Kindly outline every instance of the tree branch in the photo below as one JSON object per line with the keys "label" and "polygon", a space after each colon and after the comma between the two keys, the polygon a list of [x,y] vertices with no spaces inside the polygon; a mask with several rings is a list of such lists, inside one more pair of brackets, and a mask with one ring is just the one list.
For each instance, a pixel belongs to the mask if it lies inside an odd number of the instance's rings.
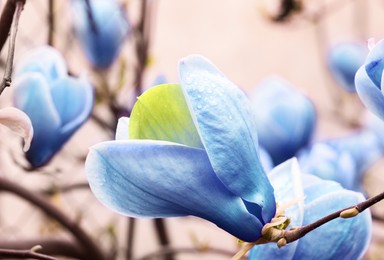
{"label": "tree branch", "polygon": [[[289,230],[285,232],[284,237],[283,237],[286,241],[288,243],[292,242],[302,237],[313,230],[334,219],[341,217],[345,218],[348,217],[353,217],[357,215],[373,205],[384,199],[384,192],[381,193],[354,206],[343,209],[330,214],[312,223],[298,228],[293,230]],[[353,214],[346,214],[351,213]]]}
{"label": "tree branch", "polygon": [[0,249],[0,256],[1,258],[6,257],[10,257],[14,258],[17,257],[18,259],[22,259],[26,258],[30,259],[47,260],[58,260],[57,258],[51,257],[43,254],[37,253],[34,251],[40,249],[40,247],[36,248],[38,249],[33,248],[29,250],[20,250],[4,249]]}
{"label": "tree branch", "polygon": [[36,245],[40,245],[42,247],[38,251],[42,254],[48,255],[63,256],[73,258],[82,259],[86,259],[87,253],[79,247],[78,243],[74,241],[63,239],[59,239],[51,237],[46,238],[32,239],[25,240],[7,241],[0,241],[0,248],[5,248],[13,250],[24,250],[27,248],[32,248],[36,246]]}
{"label": "tree branch", "polygon": [[[10,86],[12,73],[14,55],[15,51],[15,44],[18,26],[19,19],[25,3],[25,0],[14,0],[15,4],[14,2],[15,7],[13,16],[11,24],[12,25],[10,33],[9,49],[7,57],[5,70],[3,78],[0,85],[0,95],[4,90],[5,88]],[[9,0],[7,3],[7,6],[11,1]]]}
{"label": "tree branch", "polygon": [[43,197],[31,192],[23,187],[4,178],[5,177],[0,177],[0,191],[6,191],[18,196],[36,206],[63,226],[75,237],[87,254],[87,259],[100,260],[105,260],[106,258],[103,253],[92,240],[75,221],[73,221],[66,216],[63,212],[59,210],[51,204]]}
{"label": "tree branch", "polygon": [[52,46],[54,45],[54,41],[55,25],[56,25],[55,18],[55,0],[48,0],[48,18],[47,16],[48,24],[48,37],[47,41],[48,45]]}
{"label": "tree branch", "polygon": [[8,37],[11,27],[14,15],[16,8],[16,3],[20,2],[25,3],[25,0],[8,0],[5,5],[2,12],[0,19],[0,53]]}

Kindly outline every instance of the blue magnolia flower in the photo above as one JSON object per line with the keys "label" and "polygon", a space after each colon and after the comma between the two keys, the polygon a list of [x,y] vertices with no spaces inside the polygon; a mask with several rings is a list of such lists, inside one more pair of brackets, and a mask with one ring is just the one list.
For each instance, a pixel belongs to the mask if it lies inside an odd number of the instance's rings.
{"label": "blue magnolia flower", "polygon": [[[372,222],[370,211],[366,210],[353,218],[343,219],[339,218],[331,221],[310,232],[303,237],[296,241],[288,244],[280,249],[273,243],[253,246],[248,259],[252,260],[273,259],[291,260],[292,259],[317,259],[321,260],[342,259],[361,259],[368,247],[371,237]],[[324,180],[309,174],[301,174],[300,169],[296,160],[292,159],[276,167],[268,176],[274,188],[276,200],[280,205],[295,198],[305,197],[304,201],[300,202],[295,206],[288,208],[285,215],[290,217],[291,221],[290,227],[301,226],[311,223],[327,215],[336,211],[356,204],[364,200],[364,196],[360,193],[344,189],[336,182]]]}
{"label": "blue magnolia flower", "polygon": [[120,119],[117,133],[118,140],[100,143],[91,148],[86,161],[85,167],[90,187],[97,198],[108,207],[122,214],[135,217],[168,217],[192,215],[209,220],[228,232],[245,241],[256,241],[261,235],[261,228],[275,215],[275,202],[272,188],[259,161],[257,138],[255,126],[247,97],[212,64],[202,56],[192,55],[182,60],[179,65],[181,85],[162,85],[151,88],[138,98],[130,119]]}
{"label": "blue magnolia flower", "polygon": [[34,134],[30,148],[26,154],[26,157],[33,167],[38,167],[43,165],[54,156],[54,155],[72,135],[86,120],[89,116],[93,108],[93,89],[86,77],[76,78],[68,76],[64,59],[57,50],[51,47],[46,46],[37,49],[30,53],[19,65],[15,73],[15,77],[13,97],[14,105],[28,115],[33,123]]}
{"label": "blue magnolia flower", "polygon": [[384,66],[384,40],[381,40],[371,49],[363,65],[359,69],[356,74],[355,79],[355,83],[357,92],[360,98],[364,104],[368,109],[379,117],[383,120],[384,118],[384,106],[383,85],[382,78]]}
{"label": "blue magnolia flower", "polygon": [[367,47],[361,43],[355,42],[348,42],[344,43],[340,43],[336,45],[331,48],[328,54],[327,60],[330,71],[333,76],[339,85],[349,92],[356,92],[354,80],[355,79],[355,75],[360,66],[363,64],[368,52]]}
{"label": "blue magnolia flower", "polygon": [[94,23],[92,24],[89,18],[86,3],[86,1],[80,0],[72,0],[73,24],[77,38],[78,38],[87,58],[92,65],[97,68],[107,68],[114,62],[120,51],[122,44],[126,37],[129,31],[129,24],[126,16],[119,4],[118,0],[90,0],[90,10],[91,10]]}
{"label": "blue magnolia flower", "polygon": [[344,188],[357,191],[362,191],[362,179],[363,175],[370,166],[382,156],[384,151],[376,134],[369,129],[363,129],[348,136],[320,141],[314,143],[309,147],[303,150],[299,154],[299,161],[303,171],[317,176],[323,179],[336,181],[341,184]]}
{"label": "blue magnolia flower", "polygon": [[257,129],[260,144],[270,155],[275,165],[279,164],[284,161],[294,156],[298,150],[308,144],[312,137],[315,129],[316,121],[316,112],[313,104],[309,99],[289,85],[290,84],[278,77],[270,77],[261,83],[250,96],[254,113],[256,117]]}

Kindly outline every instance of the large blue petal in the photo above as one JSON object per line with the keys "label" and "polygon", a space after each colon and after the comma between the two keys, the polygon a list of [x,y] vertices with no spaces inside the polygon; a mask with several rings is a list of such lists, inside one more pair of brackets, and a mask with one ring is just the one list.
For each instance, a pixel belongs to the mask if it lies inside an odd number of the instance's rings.
{"label": "large blue petal", "polygon": [[[296,253],[293,259],[318,259],[323,260],[330,259],[361,259],[369,244],[371,236],[371,216],[368,209],[354,218],[346,219],[335,219],[312,231],[299,240],[299,244],[297,248]],[[354,205],[364,200],[364,197],[359,193],[346,190],[339,190],[324,195],[313,201],[305,206],[304,224],[309,224],[329,214],[346,207]]]}
{"label": "large blue petal", "polygon": [[[303,188],[301,178],[301,174],[298,163],[296,159],[292,159],[275,167],[268,175],[275,191],[275,197],[278,205],[282,205],[291,201],[304,198]],[[279,249],[275,243],[256,245],[251,251],[249,259],[288,259],[286,260],[292,259],[299,241],[295,241]],[[290,227],[300,226],[303,224],[304,212],[304,205],[303,201],[299,201],[299,202],[291,206],[285,211],[285,215],[289,217],[291,221]]]}
{"label": "large blue petal", "polygon": [[226,189],[213,172],[208,158],[204,150],[162,141],[140,140],[122,140],[101,143],[93,147],[88,155],[85,165],[88,180],[95,196],[105,205],[113,210],[125,215],[137,217],[165,217],[193,215],[209,220],[233,235],[245,241],[254,241],[260,237],[262,224],[256,217],[248,212],[242,200]]}
{"label": "large blue petal", "polygon": [[67,77],[57,81],[52,85],[51,92],[53,101],[61,119],[61,128],[60,133],[63,138],[67,139],[81,126],[91,113],[93,109],[93,99],[94,101],[93,89],[87,78],[84,77],[80,78]]}
{"label": "large blue petal", "polygon": [[231,191],[250,203],[254,203],[262,208],[262,215],[264,222],[268,222],[275,215],[275,204],[272,187],[269,182],[260,163],[257,150],[257,138],[255,122],[250,109],[249,101],[243,92],[223,75],[213,64],[203,57],[198,55],[191,55],[180,61],[179,72],[182,87],[193,118],[216,175]]}
{"label": "large blue petal", "polygon": [[37,167],[42,165],[51,158],[56,151],[55,142],[56,144],[58,130],[61,124],[60,118],[53,103],[50,93],[49,87],[45,79],[41,74],[35,73],[29,73],[18,78],[14,84],[13,101],[15,106],[25,112],[31,119],[34,130],[34,134],[30,148],[26,155],[32,166]]}
{"label": "large blue petal", "polygon": [[357,92],[360,98],[366,107],[372,112],[378,116],[383,120],[384,118],[384,97],[379,87],[377,87],[367,74],[367,71],[363,65],[356,73],[355,82]]}

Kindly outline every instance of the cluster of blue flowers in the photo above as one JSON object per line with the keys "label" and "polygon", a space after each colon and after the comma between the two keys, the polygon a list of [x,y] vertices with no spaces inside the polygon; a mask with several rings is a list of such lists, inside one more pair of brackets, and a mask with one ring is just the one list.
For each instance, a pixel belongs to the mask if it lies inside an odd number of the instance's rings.
{"label": "cluster of blue flowers", "polygon": [[[281,152],[288,157],[284,149],[292,143],[296,148],[288,147],[290,157],[303,145],[307,144],[312,134],[306,127],[314,128],[315,116],[313,105],[301,96],[295,99],[294,115],[303,114],[310,124],[297,120],[288,131],[283,127],[290,122],[278,114],[282,111],[289,117],[290,107],[283,98],[282,109],[278,107],[279,101],[274,95],[273,113],[277,118],[264,117],[265,120],[276,120],[271,123],[257,124],[263,116],[256,116],[248,98],[212,64],[202,56],[192,55],[182,60],[179,65],[180,85],[160,85],[150,89],[139,97],[131,116],[120,120],[115,141],[103,142],[92,147],[86,161],[86,172],[92,191],[104,205],[124,215],[136,217],[165,217],[193,215],[209,220],[241,240],[252,242],[260,238],[262,227],[276,215],[275,205],[300,198],[306,198],[287,210],[286,215],[290,217],[291,226],[301,226],[312,222],[340,208],[351,206],[365,199],[361,193],[344,189],[341,185],[333,181],[321,179],[313,175],[301,173],[298,163],[295,159],[288,160],[267,173],[263,167],[272,162],[265,158],[271,150],[264,140],[263,160],[259,151],[257,132],[268,124],[275,128],[269,134],[278,133],[275,141],[284,143]],[[314,232],[282,249],[278,249],[276,245],[255,246],[250,255],[250,259],[269,258],[285,255],[282,259],[303,258],[329,259],[359,257],[364,254],[370,241],[371,229],[371,219],[369,211],[365,211],[356,218],[331,222]],[[272,92],[284,91],[290,99],[299,93],[289,91],[277,81],[276,89],[271,88]],[[302,137],[306,139],[298,144],[295,139]],[[283,140],[285,134],[290,141]]]}
{"label": "cluster of blue flowers", "polygon": [[[125,216],[158,218],[193,215],[210,221],[239,239],[252,243],[262,237],[262,229],[279,213],[279,205],[293,201],[298,201],[283,213],[291,219],[288,228],[305,225],[339,209],[354,205],[364,200],[361,178],[364,173],[384,152],[381,131],[368,126],[347,137],[314,141],[317,119],[316,107],[309,99],[285,81],[277,77],[272,77],[262,82],[250,96],[246,95],[206,58],[192,54],[179,62],[180,84],[162,84],[151,88],[139,97],[129,118],[120,118],[116,133],[116,140],[103,142],[91,147],[85,163],[85,170],[92,192],[107,207]],[[26,156],[32,167],[40,167],[47,163],[90,116],[94,104],[93,88],[85,76],[77,78],[69,75],[63,58],[58,51],[50,47],[42,47],[29,54],[17,67],[15,74],[14,105],[30,117],[34,130],[34,136]],[[371,217],[368,209],[354,218],[332,221],[281,249],[274,244],[257,245],[250,252],[249,259],[359,259],[366,252],[371,236]],[[117,1],[90,0],[90,8],[86,6],[85,1],[73,0],[74,28],[86,56],[94,68],[107,69],[116,59],[129,29],[129,24]],[[384,40],[374,46],[365,60],[366,50],[359,45],[350,44],[336,46],[329,54],[329,66],[336,80],[349,92],[357,91],[362,101],[371,111],[384,120],[382,77],[384,66]]]}

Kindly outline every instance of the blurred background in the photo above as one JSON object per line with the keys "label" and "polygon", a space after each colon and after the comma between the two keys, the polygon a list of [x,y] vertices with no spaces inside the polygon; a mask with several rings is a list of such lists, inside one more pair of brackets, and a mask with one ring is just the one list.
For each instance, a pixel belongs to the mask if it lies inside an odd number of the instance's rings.
{"label": "blurred background", "polygon": [[[95,86],[105,84],[122,89],[117,101],[120,107],[131,108],[137,94],[135,87],[139,76],[141,90],[151,87],[159,76],[165,78],[165,82],[178,82],[177,64],[180,59],[190,54],[202,54],[213,62],[231,80],[249,95],[267,76],[278,75],[285,79],[314,102],[318,116],[317,126],[313,140],[342,136],[355,130],[367,112],[355,94],[344,91],[332,76],[327,65],[327,56],[331,47],[341,42],[358,42],[366,45],[369,38],[384,39],[384,0],[301,0],[302,9],[290,12],[284,17],[277,18],[281,12],[278,0],[182,0],[146,0],[148,7],[146,29],[149,45],[144,66],[138,74],[137,34],[131,33],[124,42],[122,50],[112,67],[102,71],[95,69],[89,64],[73,31],[70,1],[62,0],[27,0],[20,20],[15,53],[15,67],[25,54],[35,47],[50,43],[62,53],[66,60],[70,73],[76,75],[86,71]],[[88,147],[101,141],[113,139],[114,134],[99,121],[113,125],[114,116],[106,104],[100,102],[95,105],[94,116],[71,138],[47,166],[34,171],[26,171],[20,140],[5,128],[0,128],[0,174],[35,192],[43,194],[53,203],[84,228],[103,250],[115,253],[117,259],[125,259],[129,250],[135,260],[161,250],[154,220],[142,219],[135,221],[133,248],[127,248],[130,229],[127,218],[117,215],[101,205],[87,188],[83,166]],[[197,259],[196,251],[200,259],[227,259],[239,249],[236,239],[210,223],[193,217],[167,219],[166,223],[170,244],[181,252],[176,259]],[[0,192],[0,248],[8,243],[47,238],[71,239],[71,235],[56,222],[25,201],[5,192]],[[368,169],[364,179],[364,186],[368,196],[384,191],[383,162],[379,160]],[[365,259],[380,259],[380,253],[384,248],[384,221],[375,221],[372,245]],[[120,1],[127,14],[132,27],[140,22],[142,0]],[[1,108],[11,105],[12,87],[5,90],[0,99]],[[384,203],[379,203],[374,208],[376,215],[384,217]],[[3,67],[7,51],[7,44],[0,55]],[[54,23],[50,25],[48,21],[53,15]]]}

